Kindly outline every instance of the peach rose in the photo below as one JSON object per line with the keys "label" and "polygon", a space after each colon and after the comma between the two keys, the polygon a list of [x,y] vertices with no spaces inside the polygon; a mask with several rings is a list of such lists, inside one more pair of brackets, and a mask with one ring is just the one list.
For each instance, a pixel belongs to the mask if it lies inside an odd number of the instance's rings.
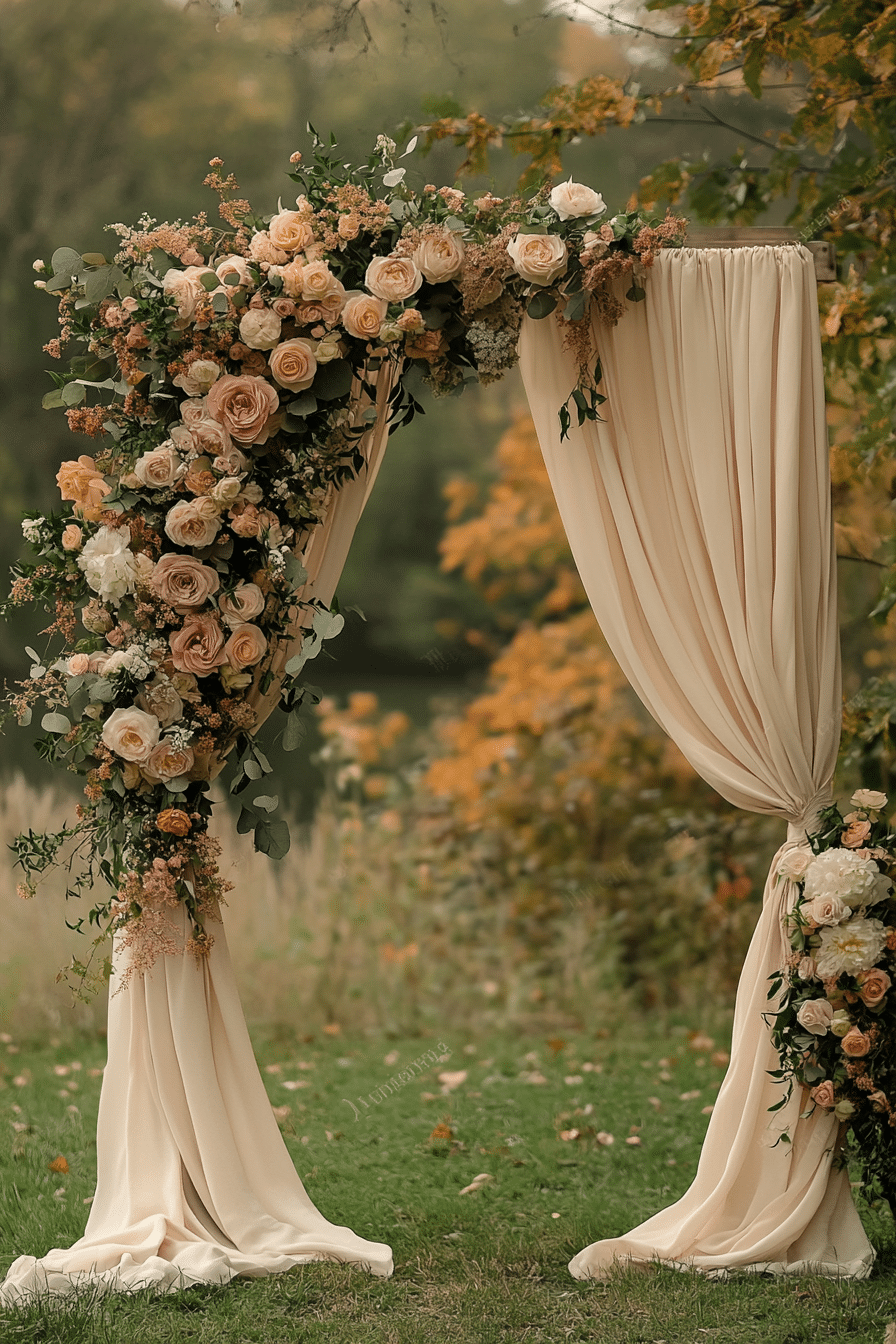
{"label": "peach rose", "polygon": [[304,263],[295,259],[272,273],[281,279],[285,295],[295,300],[301,297],[303,285]]}
{"label": "peach rose", "polygon": [[173,442],[169,439],[154,449],[144,453],[134,464],[134,474],[142,484],[148,488],[156,489],[171,488],[183,475],[186,469]]}
{"label": "peach rose", "polygon": [[74,502],[74,511],[81,517],[91,521],[98,521],[102,507],[102,501],[110,492],[111,488],[104,480],[102,475],[96,468],[94,459],[88,455],[81,455],[77,461],[62,462],[56,477],[62,499]]}
{"label": "peach rose", "polygon": [[345,288],[338,279],[331,271],[327,263],[321,260],[309,263],[304,267],[301,297],[308,302],[320,302],[332,297],[342,298],[345,294]]}
{"label": "peach rose", "polygon": [[340,216],[337,225],[337,230],[339,237],[347,241],[350,241],[357,237],[360,230],[360,219],[356,213],[344,214]]}
{"label": "peach rose", "polygon": [[223,476],[237,476],[248,469],[248,459],[242,451],[231,444],[231,445],[216,455],[212,463],[213,470]]}
{"label": "peach rose", "polygon": [[204,357],[193,361],[186,372],[179,375],[173,380],[174,384],[183,390],[189,398],[202,398],[221,374],[221,366],[215,361]]}
{"label": "peach rose", "polygon": [[181,629],[169,635],[173,663],[179,670],[192,673],[198,677],[208,676],[226,660],[223,632],[215,616],[191,614],[187,616]]}
{"label": "peach rose", "polygon": [[302,212],[285,209],[271,219],[267,232],[270,243],[276,248],[288,253],[293,253],[304,250],[313,240],[313,231]]}
{"label": "peach rose", "polygon": [[566,271],[568,253],[566,243],[558,235],[518,233],[508,245],[507,250],[516,271],[525,281],[542,286],[550,285]]}
{"label": "peach rose", "polygon": [[345,296],[330,296],[326,299],[316,302],[301,302],[296,305],[296,321],[299,326],[307,326],[317,323],[323,323],[331,327],[337,323],[345,305]]}
{"label": "peach rose", "polygon": [[65,526],[62,534],[61,543],[64,550],[69,551],[73,551],[79,549],[81,545],[83,537],[83,533],[81,527],[75,524],[69,524]]}
{"label": "peach rose", "polygon": [[264,441],[267,436],[266,427],[267,423],[277,410],[279,403],[277,393],[265,378],[254,375],[225,375],[214,384],[207,396],[207,407],[209,416],[223,425],[235,441],[244,444]]}
{"label": "peach rose", "polygon": [[262,230],[253,235],[249,245],[249,252],[251,257],[258,262],[264,262],[277,265],[286,265],[289,261],[289,254],[272,243],[269,230]]}
{"label": "peach rose", "polygon": [[862,847],[870,836],[871,826],[867,820],[854,820],[841,832],[841,846],[851,849],[857,849]]}
{"label": "peach rose", "polygon": [[365,273],[364,284],[373,295],[388,302],[401,302],[417,292],[422,284],[423,277],[413,258],[393,256],[375,256],[369,264]]}
{"label": "peach rose", "polygon": [[225,645],[225,651],[229,665],[238,671],[256,664],[263,658],[267,648],[267,641],[262,631],[253,624],[241,624],[234,627]]}
{"label": "peach rose", "polygon": [[857,1026],[853,1026],[847,1034],[841,1039],[841,1048],[846,1055],[852,1058],[861,1058],[868,1054],[870,1047],[870,1039],[866,1034],[861,1032]]}
{"label": "peach rose", "polygon": [[221,522],[218,510],[214,501],[206,496],[194,499],[181,501],[174,505],[167,515],[165,523],[165,532],[176,545],[201,549],[212,544],[220,529]]}
{"label": "peach rose", "polygon": [[808,902],[803,903],[800,908],[802,915],[816,925],[832,926],[839,923],[849,915],[849,909],[840,898],[834,895],[818,895]]}
{"label": "peach rose", "polygon": [[891,986],[891,978],[884,970],[874,968],[860,973],[857,977],[860,987],[859,996],[868,1008],[875,1008],[882,1002]]}
{"label": "peach rose", "polygon": [[834,1084],[829,1080],[825,1080],[812,1089],[810,1093],[811,1098],[816,1104],[824,1109],[830,1110],[834,1107],[836,1099],[835,1097]]}
{"label": "peach rose", "polygon": [[272,309],[265,307],[250,307],[241,319],[239,329],[241,341],[252,350],[270,350],[276,345],[280,337],[282,323],[280,318]]}
{"label": "peach rose", "polygon": [[229,434],[223,425],[212,419],[205,418],[198,421],[191,426],[190,431],[193,449],[196,453],[213,458],[233,451],[233,446]]}
{"label": "peach rose", "polygon": [[387,305],[385,301],[359,291],[349,292],[341,317],[342,324],[349,334],[360,339],[373,340],[378,336],[387,313]]}
{"label": "peach rose", "polygon": [[151,577],[151,587],[165,603],[180,611],[204,605],[210,596],[218,590],[221,582],[216,571],[191,557],[172,553],[162,555],[156,564]]}
{"label": "peach rose", "polygon": [[189,815],[182,809],[171,807],[160,812],[156,819],[156,826],[160,831],[180,837],[185,836],[191,828],[191,821]]}
{"label": "peach rose", "polygon": [[431,234],[424,237],[413,253],[414,260],[428,282],[437,284],[453,280],[461,271],[465,254],[465,246],[461,238],[450,229],[438,234]]}
{"label": "peach rose", "polygon": [[301,391],[311,386],[317,370],[314,344],[305,338],[295,338],[276,345],[269,358],[269,365],[271,374],[277,383],[284,388],[293,391]]}
{"label": "peach rose", "polygon": [[115,709],[105,722],[102,733],[102,742],[114,754],[127,761],[144,762],[158,743],[160,731],[159,719],[135,707]]}
{"label": "peach rose", "polygon": [[[194,426],[208,417],[207,401],[206,396],[191,398],[181,403],[179,411],[184,426],[190,431]],[[180,430],[182,427],[176,425],[171,427],[170,434],[177,447],[185,446],[189,450],[189,439],[184,437],[182,433],[175,435],[175,430]]]}
{"label": "peach rose", "polygon": [[259,587],[254,583],[240,581],[231,594],[222,593],[218,600],[219,609],[224,620],[228,625],[233,626],[248,622],[263,611],[265,604],[265,598]]}
{"label": "peach rose", "polygon": [[183,701],[172,680],[160,672],[151,682],[145,683],[137,699],[137,705],[146,712],[155,716],[164,729],[182,718],[184,709]]}
{"label": "peach rose", "polygon": [[408,334],[415,334],[425,330],[425,322],[421,313],[416,308],[408,308],[399,317],[397,321],[397,325],[402,332]]}
{"label": "peach rose", "polygon": [[68,660],[68,671],[72,676],[82,675],[90,670],[90,658],[87,654],[82,653],[72,655]]}
{"label": "peach rose", "polygon": [[282,295],[273,299],[270,306],[273,312],[283,321],[295,316],[296,310],[296,306],[295,301]]}
{"label": "peach rose", "polygon": [[162,739],[142,766],[143,775],[152,783],[164,782],[185,775],[192,769],[194,762],[194,753],[190,747],[175,748],[168,739]]}
{"label": "peach rose", "polygon": [[170,299],[177,310],[178,316],[174,325],[183,330],[190,323],[200,302],[208,293],[201,282],[202,275],[214,276],[214,272],[208,267],[192,265],[180,270],[176,268],[169,269],[163,278],[163,293]]}

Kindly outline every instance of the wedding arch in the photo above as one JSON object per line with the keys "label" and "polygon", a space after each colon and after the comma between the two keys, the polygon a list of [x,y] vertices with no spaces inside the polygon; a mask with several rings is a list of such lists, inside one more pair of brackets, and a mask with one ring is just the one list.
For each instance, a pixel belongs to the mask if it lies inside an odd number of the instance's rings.
{"label": "wedding arch", "polygon": [[[270,768],[255,734],[276,706],[287,712],[284,746],[299,745],[307,663],[342,626],[333,593],[392,431],[418,412],[421,383],[440,396],[499,376],[518,361],[569,544],[603,633],[640,698],[702,776],[734,805],[782,817],[788,836],[772,862],[760,918],[738,991],[731,1064],[712,1117],[695,1181],[683,1199],[622,1239],[590,1245],[569,1266],[577,1278],[603,1274],[617,1260],[652,1260],[719,1273],[735,1268],[864,1277],[874,1260],[836,1155],[847,1122],[892,1164],[888,995],[896,938],[884,796],[859,794],[845,819],[829,793],[839,740],[840,678],[827,448],[813,255],[787,230],[685,235],[684,220],[608,213],[599,193],[574,181],[511,199],[408,186],[394,144],[382,136],[367,164],[351,169],[315,136],[312,162],[292,157],[296,204],[259,217],[211,161],[224,223],[118,225],[115,257],[58,249],[36,283],[59,297],[62,331],[48,352],[76,351],[45,401],[98,447],[59,467],[64,512],[24,522],[36,558],[16,574],[11,601],[49,604],[62,651],[34,661],[11,701],[22,724],[42,703],[43,755],[86,776],[86,800],[71,828],[17,840],[25,891],[72,846],[84,857],[72,895],[105,881],[87,922],[114,933],[108,1047],[98,1126],[98,1184],[84,1236],[73,1247],[15,1261],[0,1291],[3,1302],[88,1281],[107,1291],[220,1282],[328,1258],[391,1273],[391,1249],[325,1220],[311,1202],[288,1157],[251,1052],[217,907],[225,890],[208,830],[210,782],[232,761],[231,793],[243,800],[238,824],[272,858],[287,850],[288,832],[261,780]],[[838,918],[816,919],[815,897],[840,901]],[[767,1023],[769,977],[777,976],[775,1036]],[[828,947],[825,930],[841,934],[853,953]]]}

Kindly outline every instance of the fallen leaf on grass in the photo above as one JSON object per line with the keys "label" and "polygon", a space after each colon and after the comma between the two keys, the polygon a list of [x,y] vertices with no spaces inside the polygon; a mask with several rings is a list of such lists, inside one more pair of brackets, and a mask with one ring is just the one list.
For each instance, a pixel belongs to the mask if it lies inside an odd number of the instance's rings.
{"label": "fallen leaf on grass", "polygon": [[625,1141],[628,1146],[642,1146],[642,1141],[640,1137],[636,1135],[629,1135]]}
{"label": "fallen leaf on grass", "polygon": [[454,1133],[450,1127],[446,1122],[439,1122],[432,1131],[429,1137],[430,1141],[446,1140],[450,1140],[454,1137]]}
{"label": "fallen leaf on grass", "polygon": [[529,1084],[540,1085],[547,1083],[547,1078],[537,1070],[523,1071],[518,1074],[519,1079]]}
{"label": "fallen leaf on grass", "polygon": [[571,1128],[573,1129],[564,1130],[559,1133],[559,1138],[563,1141],[569,1142],[577,1139],[580,1135],[580,1130],[576,1128]]}
{"label": "fallen leaf on grass", "polygon": [[603,1131],[599,1131],[595,1137],[595,1141],[602,1146],[611,1146],[615,1141],[614,1136],[610,1133]]}
{"label": "fallen leaf on grass", "polygon": [[442,1083],[444,1091],[451,1091],[462,1085],[466,1081],[468,1074],[467,1070],[459,1070],[457,1071],[442,1071],[437,1075],[438,1081]]}
{"label": "fallen leaf on grass", "polygon": [[281,1085],[286,1089],[292,1091],[311,1086],[310,1082],[306,1080],[284,1080]]}
{"label": "fallen leaf on grass", "polygon": [[714,1108],[714,1104],[710,1104],[702,1108],[701,1114],[706,1115],[712,1114]]}
{"label": "fallen leaf on grass", "polygon": [[494,1177],[489,1173],[481,1173],[475,1177],[471,1183],[459,1191],[459,1195],[464,1195],[477,1192],[485,1185],[494,1180]]}
{"label": "fallen leaf on grass", "polygon": [[576,1074],[572,1075],[564,1076],[564,1083],[569,1086],[573,1086],[581,1084],[583,1081],[583,1076],[580,1074]]}
{"label": "fallen leaf on grass", "polygon": [[896,1322],[892,1322],[886,1325],[883,1344],[896,1344]]}
{"label": "fallen leaf on grass", "polygon": [[63,1155],[59,1155],[52,1161],[48,1165],[48,1169],[53,1172],[60,1174],[68,1174],[70,1169],[67,1160]]}
{"label": "fallen leaf on grass", "polygon": [[693,1089],[695,1090],[686,1091],[679,1095],[679,1099],[683,1101],[689,1101],[698,1098],[700,1095],[700,1089]]}

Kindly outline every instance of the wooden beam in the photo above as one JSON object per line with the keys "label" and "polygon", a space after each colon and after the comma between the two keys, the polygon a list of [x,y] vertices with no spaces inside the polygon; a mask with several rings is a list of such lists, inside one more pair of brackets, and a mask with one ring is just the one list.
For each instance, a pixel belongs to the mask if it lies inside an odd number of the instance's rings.
{"label": "wooden beam", "polygon": [[[705,226],[695,225],[688,229],[686,245],[699,248],[759,246],[801,242],[800,235],[795,228],[782,226],[778,227]],[[830,242],[813,240],[804,244],[813,254],[817,282],[828,282],[836,279],[836,255],[834,247]]]}

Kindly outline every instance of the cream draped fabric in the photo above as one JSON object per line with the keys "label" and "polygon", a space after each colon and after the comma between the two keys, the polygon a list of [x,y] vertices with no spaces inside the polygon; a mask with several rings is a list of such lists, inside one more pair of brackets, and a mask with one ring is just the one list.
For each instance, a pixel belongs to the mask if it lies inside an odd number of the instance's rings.
{"label": "cream draped fabric", "polygon": [[[133,977],[118,991],[128,954],[116,947],[109,1008],[108,1058],[103,1080],[98,1125],[98,1182],[84,1236],[72,1248],[16,1259],[0,1288],[0,1303],[9,1304],[46,1292],[64,1294],[88,1282],[102,1291],[129,1291],[149,1286],[165,1292],[200,1283],[223,1283],[238,1275],[261,1276],[320,1259],[356,1265],[382,1277],[392,1274],[392,1250],[329,1221],[313,1205],[290,1159],[257,1068],[241,1007],[222,925],[210,925],[215,945],[201,964],[188,954],[160,956],[150,971]],[[392,379],[384,372],[377,383],[377,419],[362,441],[367,467],[330,498],[328,516],[311,534],[302,556],[309,577],[302,596],[330,603],[358,522],[382,461],[388,432],[388,396]],[[254,697],[261,719],[268,716],[278,696]],[[300,631],[278,659],[280,668],[302,642]],[[176,935],[186,937],[183,909],[178,910]],[[250,899],[238,891],[232,899]]]}
{"label": "cream draped fabric", "polygon": [[[768,1113],[783,1092],[766,1074],[778,1063],[764,1020],[768,979],[788,955],[780,918],[796,897],[792,883],[777,880],[777,864],[829,799],[840,731],[840,674],[827,443],[814,271],[810,253],[798,245],[668,250],[659,255],[646,282],[647,297],[610,329],[594,324],[604,372],[605,423],[587,424],[560,443],[556,411],[577,381],[556,322],[525,320],[521,340],[522,374],[554,492],[576,563],[604,636],[640,698],[700,774],[732,804],[790,822],[787,839],[772,863],[760,917],[738,989],[730,1067],[714,1108],[694,1183],[683,1198],[622,1238],[595,1242],[569,1264],[575,1278],[600,1277],[616,1261],[652,1261],[719,1272],[735,1268],[864,1277],[874,1257],[851,1199],[847,1174],[832,1167],[839,1126],[828,1112],[802,1121],[799,1090],[781,1112]],[[794,1140],[775,1144],[782,1129]]]}

